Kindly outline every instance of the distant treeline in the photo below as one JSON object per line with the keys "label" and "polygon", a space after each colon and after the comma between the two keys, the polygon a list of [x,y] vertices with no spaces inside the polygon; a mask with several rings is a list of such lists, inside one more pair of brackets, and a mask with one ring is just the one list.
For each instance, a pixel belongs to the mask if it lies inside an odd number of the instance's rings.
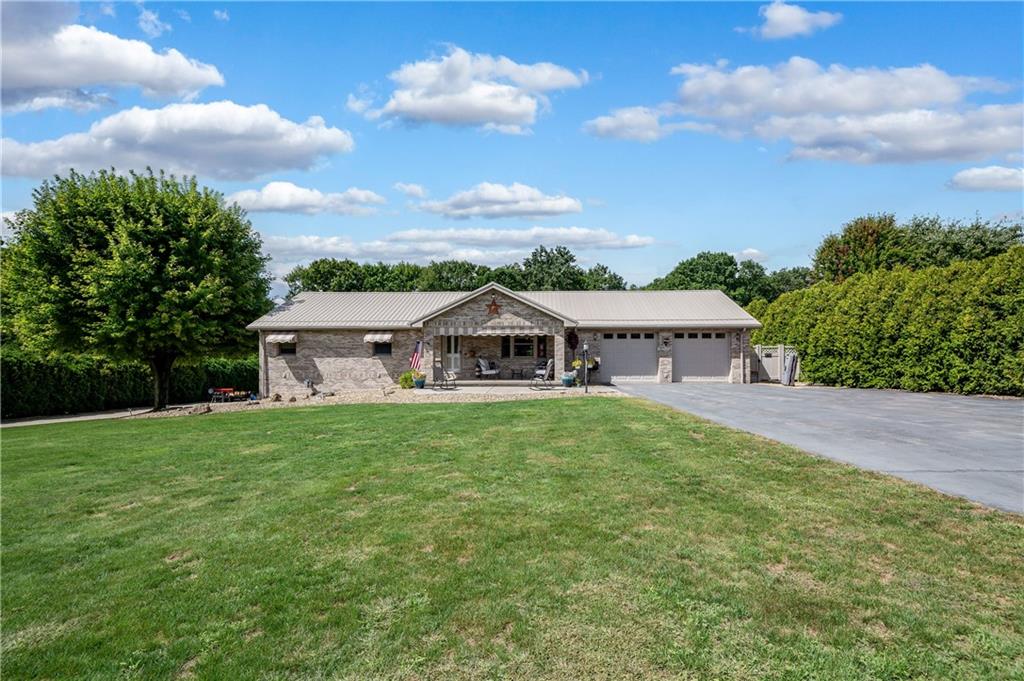
{"label": "distant treeline", "polygon": [[[671,272],[639,288],[658,289],[721,289],[743,306],[757,300],[771,301],[787,292],[806,288],[817,282],[839,282],[855,274],[902,266],[914,269],[982,259],[997,255],[1022,242],[1022,224],[976,220],[968,223],[934,217],[916,217],[900,225],[891,214],[880,214],[857,218],[844,225],[840,233],[827,236],[816,250],[810,267],[783,268],[770,272],[755,260],[739,260],[727,252],[702,252],[679,263]],[[578,264],[575,254],[563,245],[551,248],[539,246],[524,261],[492,268],[460,260],[446,260],[423,265],[408,263],[360,263],[350,260],[320,259],[293,269],[285,278],[291,296],[303,291],[469,291],[492,280],[514,290],[619,290],[628,288],[624,278],[601,263],[586,269]]]}

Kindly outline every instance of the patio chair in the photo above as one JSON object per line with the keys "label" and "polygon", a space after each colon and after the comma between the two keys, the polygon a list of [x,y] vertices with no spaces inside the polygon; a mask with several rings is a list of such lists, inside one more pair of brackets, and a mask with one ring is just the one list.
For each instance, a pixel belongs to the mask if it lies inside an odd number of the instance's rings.
{"label": "patio chair", "polygon": [[547,360],[542,366],[540,365],[535,369],[533,378],[531,380],[531,389],[551,389],[553,386],[554,368],[555,362],[553,358]]}
{"label": "patio chair", "polygon": [[479,380],[488,377],[499,378],[500,369],[498,367],[496,363],[483,358],[477,358],[476,367],[476,375]]}
{"label": "patio chair", "polygon": [[433,382],[435,387],[439,387],[443,389],[456,389],[456,374],[452,371],[445,369],[439,361],[433,364]]}

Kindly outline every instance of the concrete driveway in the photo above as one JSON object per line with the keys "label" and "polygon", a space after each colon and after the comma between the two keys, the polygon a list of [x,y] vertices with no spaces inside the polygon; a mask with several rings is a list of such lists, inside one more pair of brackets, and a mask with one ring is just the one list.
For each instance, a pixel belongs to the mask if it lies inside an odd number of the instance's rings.
{"label": "concrete driveway", "polygon": [[679,383],[673,384],[625,383],[616,386],[625,393],[644,397],[723,424],[774,439],[823,456],[921,483],[943,492],[1013,512],[1024,513],[1024,400],[880,390],[815,387],[787,387],[771,384],[744,385]]}

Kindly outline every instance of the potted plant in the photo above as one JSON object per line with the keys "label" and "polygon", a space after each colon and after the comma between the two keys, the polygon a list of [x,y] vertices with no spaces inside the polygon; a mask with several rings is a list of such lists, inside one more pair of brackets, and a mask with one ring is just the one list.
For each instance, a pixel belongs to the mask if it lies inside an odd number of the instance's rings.
{"label": "potted plant", "polygon": [[561,382],[565,388],[571,387],[575,384],[576,376],[575,371],[571,372],[565,372],[561,377]]}
{"label": "potted plant", "polygon": [[398,381],[400,388],[405,389],[409,389],[413,388],[414,384],[413,371],[409,370],[402,373],[399,377]]}
{"label": "potted plant", "polygon": [[424,372],[416,370],[412,371],[413,382],[416,389],[422,389],[425,387],[426,375]]}

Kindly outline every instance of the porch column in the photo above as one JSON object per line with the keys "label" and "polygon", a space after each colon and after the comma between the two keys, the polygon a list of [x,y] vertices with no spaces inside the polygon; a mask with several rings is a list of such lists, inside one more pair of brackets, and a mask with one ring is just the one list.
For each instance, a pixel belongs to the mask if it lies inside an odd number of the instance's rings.
{"label": "porch column", "polygon": [[433,365],[434,351],[433,347],[435,338],[432,330],[429,326],[424,326],[422,332],[422,340],[421,369],[426,375],[426,379],[428,383],[433,383]]}
{"label": "porch column", "polygon": [[561,376],[566,370],[565,347],[565,331],[563,326],[562,331],[554,335],[554,340],[553,357],[555,361],[555,371],[554,380],[559,380]]}
{"label": "porch column", "polygon": [[260,330],[258,333],[258,349],[259,365],[258,388],[260,398],[269,398],[268,373],[268,361],[264,339],[264,331]]}

